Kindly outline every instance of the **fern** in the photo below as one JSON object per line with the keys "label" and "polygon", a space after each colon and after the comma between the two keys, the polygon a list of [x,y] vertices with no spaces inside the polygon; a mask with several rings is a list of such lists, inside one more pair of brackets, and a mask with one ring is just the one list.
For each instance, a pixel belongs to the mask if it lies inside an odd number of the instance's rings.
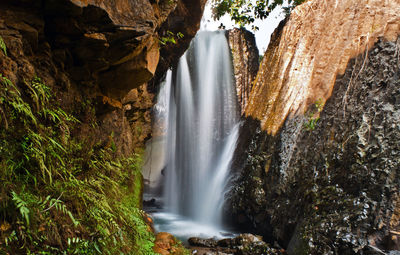
{"label": "fern", "polygon": [[7,247],[8,246],[10,245],[8,244],[14,241],[17,241],[18,239],[17,234],[16,236],[16,232],[14,229],[9,236],[5,237],[4,241]]}
{"label": "fern", "polygon": [[25,221],[28,227],[30,223],[29,216],[30,211],[26,202],[19,197],[18,194],[13,191],[11,192],[12,196],[12,200],[14,201],[15,205],[19,211],[21,215],[21,216]]}
{"label": "fern", "polygon": [[[7,99],[6,103],[11,106],[14,112],[18,114],[21,114],[31,120],[34,125],[37,125],[37,120],[32,111],[28,103],[24,102],[24,100],[22,99],[20,91],[17,88],[9,79],[5,77],[0,74],[0,80],[1,82],[5,87],[2,92],[3,96]],[[29,123],[25,121],[25,118],[23,118],[24,122]]]}
{"label": "fern", "polygon": [[[13,235],[0,234],[1,242],[7,238],[9,247],[2,242],[0,248],[11,254],[15,254],[14,250],[17,246],[22,254],[122,254],[155,254],[152,250],[154,237],[143,220],[143,215],[139,208],[141,191],[140,156],[121,160],[115,160],[116,146],[111,135],[109,146],[95,147],[85,141],[77,141],[72,137],[74,124],[80,122],[72,114],[61,109],[53,99],[50,88],[39,79],[27,82],[25,90],[20,90],[8,79],[0,75],[0,109],[1,123],[8,124],[8,129],[0,128],[0,199],[5,202],[0,204],[0,211],[11,212],[7,217],[13,228],[7,234],[14,232],[17,239],[13,239]],[[71,222],[66,230],[60,227],[60,222]],[[24,187],[22,191],[16,187]],[[7,189],[15,190],[7,193]],[[89,114],[95,114],[92,110]]]}
{"label": "fern", "polygon": [[2,37],[0,35],[0,48],[4,53],[7,57],[7,50],[6,45]]}
{"label": "fern", "polygon": [[[66,215],[70,218],[74,225],[74,226],[78,226],[79,225],[79,221],[75,219],[75,218],[71,212],[71,211],[68,210],[67,207],[64,202],[59,199],[60,198],[62,194],[61,194],[59,198],[55,199],[56,198],[51,198],[51,195],[47,196],[43,202],[41,202],[41,207],[46,209],[43,209],[42,212],[43,213],[50,210],[50,209],[54,208],[57,210],[56,211],[60,212],[65,215]],[[44,207],[49,206],[46,208]]]}

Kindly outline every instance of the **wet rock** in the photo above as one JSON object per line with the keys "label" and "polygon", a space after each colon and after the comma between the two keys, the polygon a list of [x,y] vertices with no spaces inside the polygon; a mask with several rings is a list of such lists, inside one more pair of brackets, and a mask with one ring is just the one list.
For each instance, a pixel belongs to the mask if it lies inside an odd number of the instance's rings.
{"label": "wet rock", "polygon": [[166,255],[171,254],[173,246],[176,244],[176,240],[174,236],[168,233],[164,232],[161,232],[156,235],[156,239],[155,243],[154,248],[153,247],[154,252],[158,253],[162,255]]}
{"label": "wet rock", "polygon": [[247,233],[243,234],[241,234],[238,236],[234,238],[236,244],[238,245],[242,245],[247,246],[254,243],[263,243],[262,236],[255,235]]}
{"label": "wet rock", "polygon": [[[335,250],[341,254],[360,254],[369,250],[368,245],[378,247],[385,252],[398,249],[399,242],[395,234],[399,232],[398,201],[400,152],[397,141],[395,137],[400,136],[399,107],[395,97],[400,93],[399,89],[397,49],[400,39],[396,43],[381,40],[368,52],[350,61],[344,75],[337,79],[331,96],[321,111],[316,126],[308,129],[311,117],[307,115],[287,120],[277,135],[273,136],[263,132],[255,120],[247,119],[242,133],[247,133],[247,140],[240,141],[238,149],[245,148],[245,156],[238,156],[243,161],[233,164],[238,169],[242,169],[228,198],[229,210],[235,219],[242,216],[261,234],[277,239],[283,247],[288,247],[288,254],[329,254]],[[354,79],[354,73],[359,75]]]}
{"label": "wet rock", "polygon": [[254,235],[250,234],[242,234],[236,237],[235,237],[233,241],[234,245],[232,248],[236,248],[237,252],[236,254],[243,255],[273,255],[284,254],[284,251],[279,249],[273,248],[270,245],[263,241],[261,236]]}
{"label": "wet rock", "polygon": [[216,240],[212,238],[206,239],[196,237],[192,237],[188,239],[188,243],[192,246],[204,247],[215,248],[217,246],[217,242]]}
{"label": "wet rock", "polygon": [[[369,21],[369,16],[372,12],[390,16],[399,25],[400,14],[388,10],[377,2],[354,9],[360,1],[342,1],[338,6],[334,0],[322,1],[308,1],[296,9],[285,26],[283,22],[275,34],[261,66],[246,110],[247,116],[243,124],[233,165],[234,179],[231,192],[227,196],[226,213],[243,228],[249,227],[270,242],[275,240],[291,254],[379,254],[370,247],[376,247],[385,253],[399,249],[399,237],[395,234],[400,232],[399,202],[400,150],[398,139],[400,135],[399,82],[399,54],[400,42],[398,25],[392,26],[390,21],[383,19],[379,29],[370,32],[368,38],[358,33],[372,25]],[[325,31],[317,35],[304,29],[306,24],[312,24]],[[351,31],[351,37],[356,36],[358,44],[348,40],[346,31]],[[341,23],[333,26],[324,26],[332,21]],[[400,8],[399,3],[392,2],[394,10]],[[319,17],[309,19],[301,15]],[[334,15],[345,15],[337,20]],[[333,16],[322,13],[335,12]],[[315,42],[319,46],[311,50]],[[294,43],[292,47],[285,47]],[[301,36],[304,31],[307,35]]]}
{"label": "wet rock", "polygon": [[155,244],[153,248],[154,252],[155,252],[162,255],[185,255],[189,252],[174,236],[169,233],[165,232],[159,232],[156,236]]}
{"label": "wet rock", "polygon": [[[189,239],[189,244],[196,247],[192,249],[197,251],[191,254],[221,254],[244,255],[276,255],[285,254],[283,250],[271,247],[270,245],[263,241],[261,236],[245,233],[233,238],[228,238],[216,241],[213,239],[203,239],[194,237]],[[205,249],[197,247],[208,247]]]}
{"label": "wet rock", "polygon": [[156,206],[156,199],[153,198],[149,200],[144,200],[143,202],[143,206]]}
{"label": "wet rock", "polygon": [[218,240],[217,242],[217,246],[221,247],[225,247],[230,248],[235,246],[236,244],[234,239],[230,238],[226,238],[224,239]]}

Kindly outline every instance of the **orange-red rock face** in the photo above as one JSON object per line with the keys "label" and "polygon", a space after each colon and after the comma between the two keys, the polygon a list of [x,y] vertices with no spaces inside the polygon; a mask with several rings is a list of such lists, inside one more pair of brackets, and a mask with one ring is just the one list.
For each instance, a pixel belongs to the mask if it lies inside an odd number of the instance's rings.
{"label": "orange-red rock face", "polygon": [[331,95],[337,75],[342,75],[350,59],[371,48],[380,36],[390,41],[395,40],[400,32],[400,0],[368,0],[364,1],[352,0],[311,0],[295,8],[283,29],[282,34],[275,35],[264,57],[254,85],[250,94],[249,102],[245,111],[246,115],[261,121],[262,128],[270,134],[276,134],[288,116],[304,113],[310,105],[314,104],[318,101],[323,104]]}

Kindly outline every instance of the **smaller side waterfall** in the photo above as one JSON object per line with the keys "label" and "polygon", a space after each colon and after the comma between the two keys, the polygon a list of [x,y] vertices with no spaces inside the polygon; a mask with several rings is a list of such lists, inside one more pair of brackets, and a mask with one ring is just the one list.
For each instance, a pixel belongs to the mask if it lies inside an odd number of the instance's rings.
{"label": "smaller side waterfall", "polygon": [[164,210],[173,214],[183,216],[187,219],[198,224],[221,228],[221,212],[224,200],[224,194],[227,182],[232,156],[235,149],[238,135],[238,127],[239,113],[232,69],[232,62],[229,47],[224,31],[216,32],[199,32],[186,53],[181,57],[177,69],[168,72],[166,82],[160,92],[155,110],[157,118],[162,118],[165,125],[166,141],[164,147],[165,160],[164,177]]}

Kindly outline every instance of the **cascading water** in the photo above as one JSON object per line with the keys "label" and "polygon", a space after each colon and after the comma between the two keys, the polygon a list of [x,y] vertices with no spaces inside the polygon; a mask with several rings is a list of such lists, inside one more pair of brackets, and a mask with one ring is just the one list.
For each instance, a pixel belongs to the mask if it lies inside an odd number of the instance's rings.
{"label": "cascading water", "polygon": [[[209,225],[217,229],[221,229],[221,212],[230,164],[238,135],[238,114],[236,94],[234,85],[230,52],[224,31],[212,32],[199,32],[186,53],[181,57],[177,69],[168,73],[166,82],[159,96],[159,102],[166,110],[164,120],[167,125],[165,149],[166,159],[164,189],[164,210],[174,214],[183,216],[190,220],[203,226]],[[173,233],[172,229],[165,229]]]}

